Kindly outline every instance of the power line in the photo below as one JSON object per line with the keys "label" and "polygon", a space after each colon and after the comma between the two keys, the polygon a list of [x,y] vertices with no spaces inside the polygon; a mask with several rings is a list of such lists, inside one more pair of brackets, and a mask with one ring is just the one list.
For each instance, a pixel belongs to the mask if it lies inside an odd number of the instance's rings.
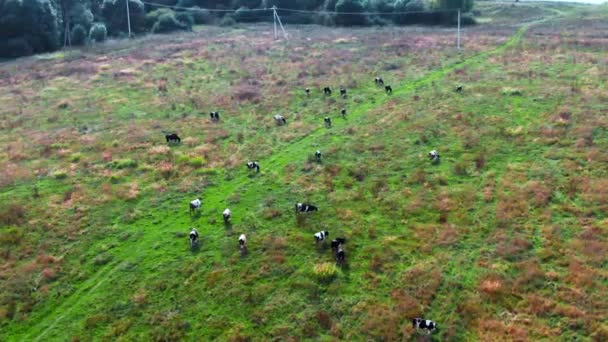
{"label": "power line", "polygon": [[[411,14],[430,13],[453,12],[457,12],[459,9],[432,10],[428,11],[416,11],[394,12],[349,12],[327,11],[299,10],[297,9],[281,8],[276,7],[276,11],[318,14],[328,14],[351,15],[392,15]],[[168,5],[144,1],[141,2],[148,5],[167,8],[184,10],[195,11],[222,12],[226,13],[231,12],[233,13],[238,11],[245,12],[273,11],[273,8],[243,9],[234,10],[222,9],[210,9],[204,8],[184,7]]]}
{"label": "power line", "polygon": [[300,13],[323,14],[328,14],[351,15],[392,15],[409,14],[430,13],[451,12],[455,12],[459,10],[457,9],[433,10],[429,11],[419,11],[397,12],[349,12],[327,11],[323,11],[301,10],[295,9],[277,8],[278,11],[296,12]]}
{"label": "power line", "polygon": [[[199,11],[220,12],[236,12],[237,10],[214,9],[199,8],[187,7],[174,6],[155,3],[143,1],[140,1],[144,4],[146,4],[151,6],[164,7],[166,8],[177,9],[195,11]],[[266,8],[262,9],[252,9],[240,10],[243,11],[252,11],[250,12],[257,11],[271,11],[271,9],[267,9]]]}

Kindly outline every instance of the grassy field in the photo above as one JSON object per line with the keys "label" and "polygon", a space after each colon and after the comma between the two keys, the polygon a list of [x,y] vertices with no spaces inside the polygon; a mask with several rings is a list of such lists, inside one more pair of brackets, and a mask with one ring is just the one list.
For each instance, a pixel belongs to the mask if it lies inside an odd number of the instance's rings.
{"label": "grassy field", "polygon": [[[39,56],[0,64],[0,231],[0,341],[149,341],[206,340],[491,341],[608,341],[608,217],[608,84],[608,6],[478,4],[483,24],[464,29],[462,54],[455,52],[455,31],[448,28],[378,28],[346,29],[311,26],[289,27],[290,42],[274,41],[267,24],[236,28],[200,27],[193,33],[111,42],[98,47]],[[347,265],[337,268],[328,244],[315,246],[313,233],[328,229],[331,237],[346,236]],[[420,316],[436,321],[440,329],[430,336],[414,331],[409,319]],[[294,202],[314,202],[321,211],[301,218],[293,215]],[[190,226],[202,232],[200,249],[190,251],[187,236]],[[188,202],[199,196],[204,201],[200,215],[189,217]],[[179,132],[181,145],[166,146],[162,131]],[[377,74],[395,89],[391,96],[373,84]],[[240,254],[236,237],[248,234],[248,254]],[[425,155],[434,148],[440,151],[442,162],[433,166]],[[229,206],[234,224],[225,228],[220,213]],[[248,173],[245,162],[259,160],[261,174]],[[289,124],[276,127],[272,115],[285,115]],[[221,122],[210,122],[207,112],[219,110]],[[333,97],[321,96],[325,85],[335,88]],[[346,100],[337,96],[340,85],[349,89]],[[323,162],[313,161],[316,149],[323,151]],[[325,115],[334,119],[331,129],[323,126]],[[303,94],[305,86],[313,90],[309,99]]]}

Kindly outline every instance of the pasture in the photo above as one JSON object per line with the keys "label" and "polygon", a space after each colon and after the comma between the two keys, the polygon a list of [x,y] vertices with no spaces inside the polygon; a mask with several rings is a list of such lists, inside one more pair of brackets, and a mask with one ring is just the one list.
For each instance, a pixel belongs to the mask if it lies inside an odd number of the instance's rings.
{"label": "pasture", "polygon": [[[0,341],[165,341],[194,340],[447,341],[608,340],[608,217],[608,86],[608,6],[477,4],[484,23],[464,29],[462,54],[455,52],[455,32],[452,28],[392,27],[351,29],[310,26],[289,26],[290,41],[274,41],[270,25],[258,24],[237,28],[199,27],[192,33],[156,36],[5,62],[0,68]],[[314,232],[330,231],[329,239],[345,237],[346,264],[337,267],[328,241],[315,244]],[[434,320],[439,329],[429,336],[411,327],[414,316]],[[295,216],[294,203],[314,203],[320,211]],[[187,237],[192,226],[200,233],[200,246],[191,251]],[[182,143],[166,144],[164,132],[178,132]],[[202,209],[189,216],[189,201],[201,197]],[[373,82],[377,75],[394,89],[390,95]],[[442,156],[439,164],[431,164],[426,154],[435,148]],[[239,251],[238,236],[247,234],[247,254]],[[247,161],[259,161],[260,173],[246,169]],[[232,223],[224,225],[222,211],[230,207]],[[288,123],[278,126],[272,116],[283,115]],[[341,85],[349,91],[345,99],[338,95]],[[333,88],[332,96],[323,96],[325,86]],[[219,111],[219,121],[209,119],[212,111]]]}

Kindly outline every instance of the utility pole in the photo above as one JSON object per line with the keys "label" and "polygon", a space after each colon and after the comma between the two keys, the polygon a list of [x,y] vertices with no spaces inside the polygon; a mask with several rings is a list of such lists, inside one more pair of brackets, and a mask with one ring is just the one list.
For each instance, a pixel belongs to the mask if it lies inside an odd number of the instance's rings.
{"label": "utility pole", "polygon": [[272,7],[273,13],[274,32],[274,39],[276,40],[278,39],[277,30],[277,20],[276,5]]}
{"label": "utility pole", "polygon": [[460,25],[461,11],[459,7],[458,11],[458,15],[457,32],[457,48],[460,53],[461,48],[460,47]]}
{"label": "utility pole", "polygon": [[275,40],[278,39],[277,22],[278,22],[285,39],[287,40],[288,38],[288,36],[283,26],[280,18],[278,15],[276,6],[273,6],[272,8],[273,12],[274,26],[274,36]]}
{"label": "utility pole", "polygon": [[128,36],[130,39],[132,35],[131,32],[130,17],[129,10],[129,0],[125,0],[126,2],[126,10],[127,16],[128,32]]}

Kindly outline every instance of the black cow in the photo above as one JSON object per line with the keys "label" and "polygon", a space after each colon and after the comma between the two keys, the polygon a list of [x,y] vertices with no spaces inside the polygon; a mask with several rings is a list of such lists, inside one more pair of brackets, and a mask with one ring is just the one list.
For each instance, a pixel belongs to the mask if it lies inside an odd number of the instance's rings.
{"label": "black cow", "polygon": [[463,91],[463,87],[462,86],[458,86],[455,90],[455,92],[459,93]]}
{"label": "black cow", "polygon": [[437,324],[434,322],[430,320],[426,320],[421,318],[415,318],[413,319],[412,320],[412,324],[415,329],[422,329],[424,330],[429,334],[437,328]]}
{"label": "black cow", "polygon": [[189,239],[191,248],[194,248],[198,243],[198,239],[199,235],[198,231],[194,228],[192,228],[190,233],[189,234]]}
{"label": "black cow", "polygon": [[212,121],[219,121],[219,112],[215,111],[217,112],[210,112],[210,117]]}
{"label": "black cow", "polygon": [[192,214],[196,209],[200,209],[200,208],[202,204],[202,200],[201,202],[200,198],[197,198],[189,203],[190,215],[192,215]]}
{"label": "black cow", "polygon": [[171,133],[169,134],[165,134],[166,141],[167,143],[174,142],[181,143],[181,140],[179,136],[175,133]]}
{"label": "black cow", "polygon": [[333,249],[337,249],[338,247],[339,246],[346,243],[346,240],[347,239],[339,237],[341,238],[337,238],[331,241],[331,248]]}
{"label": "black cow", "polygon": [[229,208],[226,208],[222,213],[225,225],[230,223],[231,216],[231,212]]}
{"label": "black cow", "polygon": [[324,122],[326,126],[327,127],[331,127],[332,124],[331,119],[330,117],[326,117],[324,118]]}
{"label": "black cow", "polygon": [[239,237],[238,241],[239,243],[239,247],[241,250],[242,251],[246,250],[246,238],[245,234],[241,234]]}
{"label": "black cow", "polygon": [[325,87],[323,91],[324,91],[324,95],[326,95],[330,96],[332,92],[331,88],[329,87]]}
{"label": "black cow", "polygon": [[347,92],[345,88],[340,88],[340,95],[344,98],[346,98]]}
{"label": "black cow", "polygon": [[274,115],[273,118],[274,118],[277,125],[282,125],[286,124],[286,120],[284,116],[280,115]]}
{"label": "black cow", "polygon": [[337,245],[336,258],[337,263],[341,265],[344,264],[345,260],[345,252],[342,244]]}
{"label": "black cow", "polygon": [[390,85],[386,85],[385,88],[385,92],[388,94],[392,93],[392,91],[393,91],[391,86]]}
{"label": "black cow", "polygon": [[308,97],[310,94],[310,88],[305,88],[305,92]]}
{"label": "black cow", "polygon": [[342,117],[345,118],[346,116],[346,109],[342,109],[341,112]]}
{"label": "black cow", "polygon": [[435,163],[439,162],[440,158],[440,156],[437,150],[431,150],[428,155],[430,160]]}
{"label": "black cow", "polygon": [[304,203],[296,203],[295,207],[296,213],[304,213],[318,211],[318,208],[315,206],[310,204]]}
{"label": "black cow", "polygon": [[382,78],[380,77],[376,77],[375,80],[375,84],[378,85],[384,85],[384,82]]}
{"label": "black cow", "polygon": [[316,243],[322,242],[323,241],[328,237],[329,233],[328,231],[321,231],[316,233],[315,232],[314,236]]}
{"label": "black cow", "polygon": [[258,172],[260,171],[259,163],[256,161],[252,161],[254,162],[249,161],[248,163],[247,161],[247,168],[251,170],[251,169],[255,169],[257,173]]}
{"label": "black cow", "polygon": [[320,150],[317,150],[315,153],[315,155],[317,162],[321,162],[321,157],[322,155]]}

